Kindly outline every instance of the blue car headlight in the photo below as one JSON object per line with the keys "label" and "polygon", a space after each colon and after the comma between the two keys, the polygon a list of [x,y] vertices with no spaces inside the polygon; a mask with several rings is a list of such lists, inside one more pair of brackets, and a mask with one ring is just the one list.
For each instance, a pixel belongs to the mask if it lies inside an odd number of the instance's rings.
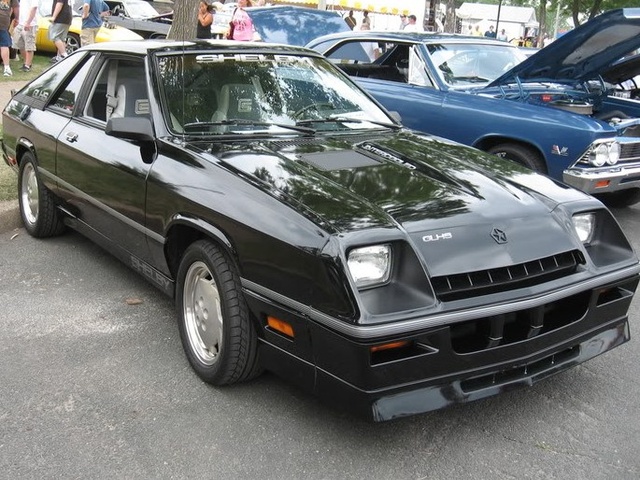
{"label": "blue car headlight", "polygon": [[355,248],[349,252],[347,262],[350,273],[355,283],[358,288],[370,287],[386,283],[389,279],[391,271],[391,246],[387,244]]}

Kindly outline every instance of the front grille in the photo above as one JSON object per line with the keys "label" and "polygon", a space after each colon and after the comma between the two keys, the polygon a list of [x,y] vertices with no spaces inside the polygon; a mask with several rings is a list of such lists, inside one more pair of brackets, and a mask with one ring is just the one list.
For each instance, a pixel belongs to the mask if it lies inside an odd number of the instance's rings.
{"label": "front grille", "polygon": [[581,251],[574,250],[527,262],[504,267],[444,276],[433,277],[432,282],[436,295],[442,300],[454,300],[510,290],[539,284],[571,274],[576,270],[577,265],[586,263]]}
{"label": "front grille", "polygon": [[620,162],[625,162],[632,161],[640,159],[640,143],[626,143],[621,145],[620,158]]}

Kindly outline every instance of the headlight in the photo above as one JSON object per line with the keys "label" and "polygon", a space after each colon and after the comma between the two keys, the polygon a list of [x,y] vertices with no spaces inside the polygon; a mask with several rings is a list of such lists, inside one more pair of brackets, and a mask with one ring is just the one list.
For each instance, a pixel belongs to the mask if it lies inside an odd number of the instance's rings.
{"label": "headlight", "polygon": [[620,143],[615,142],[609,145],[609,155],[608,164],[613,165],[614,165],[619,161],[621,148],[619,144]]}
{"label": "headlight", "polygon": [[385,283],[389,278],[391,270],[391,245],[377,245],[367,247],[355,248],[349,252],[347,262],[350,273],[355,282],[357,287],[361,288]]}
{"label": "headlight", "polygon": [[594,150],[592,157],[592,162],[591,162],[594,166],[599,167],[603,166],[607,161],[609,157],[608,154],[609,150],[606,144],[599,144]]}
{"label": "headlight", "polygon": [[579,238],[582,243],[589,243],[592,238],[595,225],[595,215],[592,213],[583,213],[581,214],[577,214],[572,217],[574,227]]}
{"label": "headlight", "polygon": [[618,163],[620,156],[620,146],[618,142],[607,141],[592,145],[589,151],[580,161],[582,163],[587,163],[592,166],[597,167],[601,167],[606,164],[610,165],[614,165]]}

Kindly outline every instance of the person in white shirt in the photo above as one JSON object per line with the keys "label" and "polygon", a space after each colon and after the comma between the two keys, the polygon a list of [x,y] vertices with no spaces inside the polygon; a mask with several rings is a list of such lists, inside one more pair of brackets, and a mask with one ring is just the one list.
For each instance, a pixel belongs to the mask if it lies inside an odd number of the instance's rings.
{"label": "person in white shirt", "polygon": [[416,22],[417,20],[416,16],[412,14],[407,17],[408,18],[408,22],[406,26],[402,29],[406,32],[420,32],[424,30],[418,26]]}

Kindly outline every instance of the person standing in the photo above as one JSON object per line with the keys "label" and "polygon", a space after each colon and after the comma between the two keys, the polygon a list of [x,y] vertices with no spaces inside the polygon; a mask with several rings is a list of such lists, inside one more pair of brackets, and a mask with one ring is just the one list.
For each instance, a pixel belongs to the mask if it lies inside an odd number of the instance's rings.
{"label": "person standing", "polygon": [[249,0],[238,0],[237,6],[233,12],[230,24],[230,30],[227,36],[228,39],[243,41],[249,41],[253,40],[254,30],[252,20],[244,8],[252,6],[251,1]]}
{"label": "person standing", "polygon": [[404,30],[407,24],[407,17],[405,14],[401,14],[400,17],[400,21],[399,30]]}
{"label": "person standing", "polygon": [[404,29],[405,32],[417,32],[422,31],[417,24],[417,17],[412,14],[407,17],[408,18],[408,22]]}
{"label": "person standing", "polygon": [[52,40],[55,45],[58,53],[51,59],[52,63],[55,63],[63,58],[67,55],[66,48],[66,39],[72,20],[72,10],[68,0],[53,0],[52,7],[52,22],[49,28],[48,33],[50,40]]}
{"label": "person standing", "polygon": [[506,42],[508,41],[508,37],[505,30],[503,28],[497,36],[497,40],[500,40]]}
{"label": "person standing", "polygon": [[211,29],[211,25],[213,21],[213,16],[211,12],[211,7],[207,0],[202,0],[199,5],[196,38],[201,39],[212,39]]}
{"label": "person standing", "polygon": [[355,27],[357,23],[356,19],[355,19],[353,10],[350,10],[347,17],[345,17],[345,21],[352,31]]}
{"label": "person standing", "polygon": [[81,45],[83,46],[95,43],[95,39],[98,31],[102,25],[104,16],[108,16],[110,12],[108,5],[102,0],[85,0],[82,9]]}
{"label": "person standing", "polygon": [[363,16],[360,28],[360,30],[371,30],[371,21],[368,15],[370,13],[366,10],[363,11]]}
{"label": "person standing", "polygon": [[484,36],[490,38],[496,38],[496,33],[493,25],[489,25],[489,30],[485,31]]}
{"label": "person standing", "polygon": [[34,53],[36,50],[36,45],[35,41],[37,29],[37,22],[36,18],[38,6],[38,0],[21,0],[19,7],[19,13],[18,22],[14,29],[12,40],[13,48],[20,50],[20,54],[24,60],[24,63],[20,70],[26,72],[31,70]]}
{"label": "person standing", "polygon": [[0,55],[4,68],[4,76],[11,76],[13,73],[10,67],[10,47],[13,45],[9,31],[12,22],[11,15],[18,16],[18,0],[0,0]]}

